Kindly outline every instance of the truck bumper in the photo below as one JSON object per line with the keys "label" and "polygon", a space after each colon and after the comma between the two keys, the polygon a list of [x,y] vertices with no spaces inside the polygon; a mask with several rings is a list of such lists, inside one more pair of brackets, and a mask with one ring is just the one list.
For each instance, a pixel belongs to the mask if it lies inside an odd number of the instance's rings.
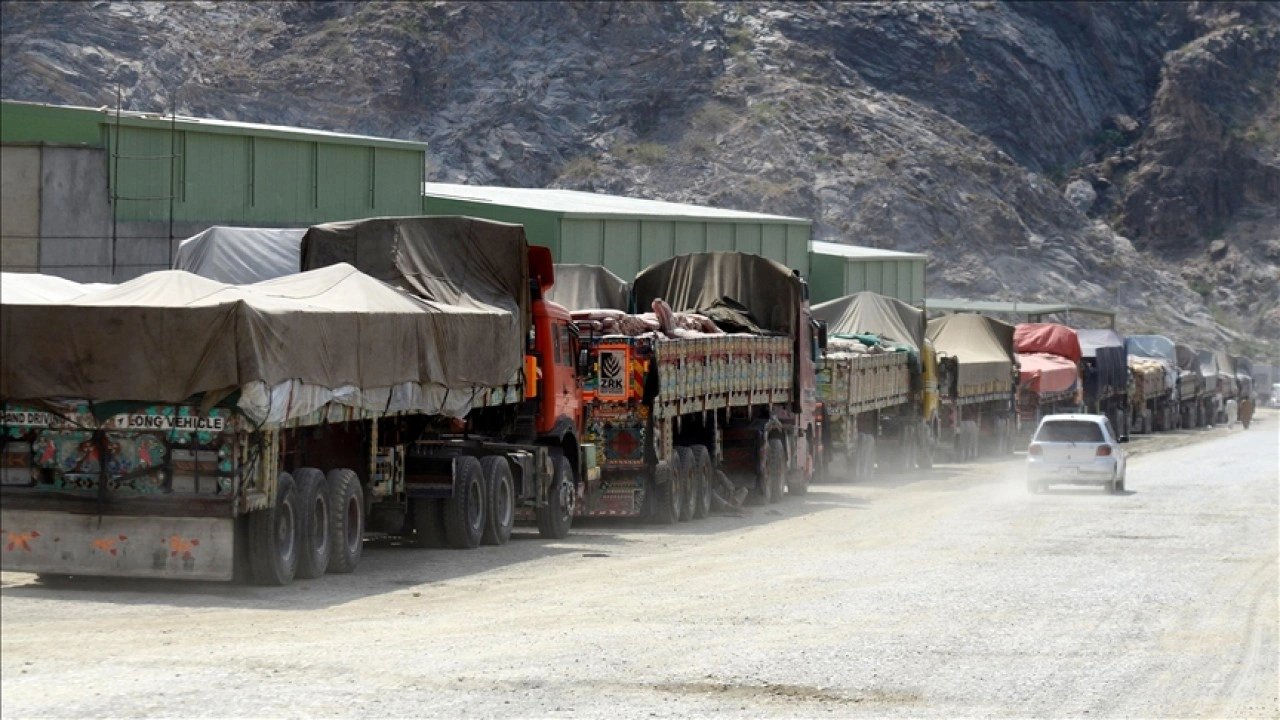
{"label": "truck bumper", "polygon": [[112,516],[84,515],[38,510],[0,510],[0,570],[7,572],[29,572],[73,575],[206,580],[228,580],[232,578],[234,562],[235,522],[233,518]]}

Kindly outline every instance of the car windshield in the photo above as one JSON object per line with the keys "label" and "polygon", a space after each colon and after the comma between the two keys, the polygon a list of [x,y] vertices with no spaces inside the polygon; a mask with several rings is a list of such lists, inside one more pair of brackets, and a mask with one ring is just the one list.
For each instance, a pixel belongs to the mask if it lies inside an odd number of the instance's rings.
{"label": "car windshield", "polygon": [[1097,423],[1089,421],[1072,421],[1064,420],[1044,423],[1036,434],[1035,441],[1040,442],[1100,443],[1105,441],[1100,427]]}

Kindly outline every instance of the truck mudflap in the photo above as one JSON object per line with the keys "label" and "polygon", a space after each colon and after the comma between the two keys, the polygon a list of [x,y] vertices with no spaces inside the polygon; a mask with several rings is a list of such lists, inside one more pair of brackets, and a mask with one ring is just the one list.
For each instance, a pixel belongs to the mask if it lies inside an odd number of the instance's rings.
{"label": "truck mudflap", "polygon": [[27,572],[73,575],[154,578],[171,578],[224,581],[233,579],[235,524],[234,518],[191,517],[161,517],[82,515],[51,511],[29,510],[0,510],[0,570],[7,572]]}

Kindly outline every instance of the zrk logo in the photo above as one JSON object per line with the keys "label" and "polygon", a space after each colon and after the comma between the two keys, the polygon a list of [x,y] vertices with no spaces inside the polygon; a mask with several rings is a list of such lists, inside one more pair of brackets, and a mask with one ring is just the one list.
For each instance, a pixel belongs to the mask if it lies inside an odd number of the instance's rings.
{"label": "zrk logo", "polygon": [[601,351],[600,356],[598,393],[603,396],[625,396],[624,374],[625,368],[625,360],[624,353],[620,351]]}

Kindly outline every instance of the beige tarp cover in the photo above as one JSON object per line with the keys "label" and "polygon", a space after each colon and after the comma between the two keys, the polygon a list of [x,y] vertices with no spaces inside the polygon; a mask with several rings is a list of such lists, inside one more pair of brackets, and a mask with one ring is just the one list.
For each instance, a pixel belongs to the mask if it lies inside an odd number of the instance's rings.
{"label": "beige tarp cover", "polygon": [[629,284],[603,266],[580,264],[555,264],[555,284],[546,295],[547,299],[560,305],[571,311],[594,309],[611,309],[629,311],[630,288]]}
{"label": "beige tarp cover", "polygon": [[927,336],[933,343],[937,352],[958,358],[958,377],[957,382],[959,387],[1011,384],[1014,364],[1013,342],[1014,326],[982,315],[962,313],[942,317],[929,321],[927,328]]}
{"label": "beige tarp cover", "polygon": [[706,309],[722,297],[729,297],[745,306],[765,329],[795,337],[802,295],[801,282],[786,266],[761,256],[742,253],[715,252],[682,255],[653,265],[641,272],[632,284],[636,312],[648,311],[653,300],[661,297],[675,312],[695,312]]}
{"label": "beige tarp cover", "polygon": [[3,272],[0,276],[0,303],[9,304],[42,304],[64,302],[81,296],[97,288],[106,287],[99,285],[86,285],[63,278],[44,274]]}
{"label": "beige tarp cover", "polygon": [[829,334],[875,334],[893,341],[910,346],[918,352],[924,343],[925,315],[924,311],[895,299],[886,297],[873,292],[865,291],[816,305],[812,309],[812,316],[827,323]]}
{"label": "beige tarp cover", "polygon": [[69,398],[92,401],[182,402],[199,393],[239,390],[246,394],[240,405],[254,418],[281,421],[319,408],[331,400],[380,412],[385,408],[463,414],[478,386],[500,387],[517,377],[519,345],[515,362],[506,362],[494,348],[465,339],[510,331],[510,314],[491,309],[423,302],[343,264],[252,285],[230,286],[180,271],[157,271],[116,287],[57,305],[2,305],[0,321],[0,397],[6,400]]}

